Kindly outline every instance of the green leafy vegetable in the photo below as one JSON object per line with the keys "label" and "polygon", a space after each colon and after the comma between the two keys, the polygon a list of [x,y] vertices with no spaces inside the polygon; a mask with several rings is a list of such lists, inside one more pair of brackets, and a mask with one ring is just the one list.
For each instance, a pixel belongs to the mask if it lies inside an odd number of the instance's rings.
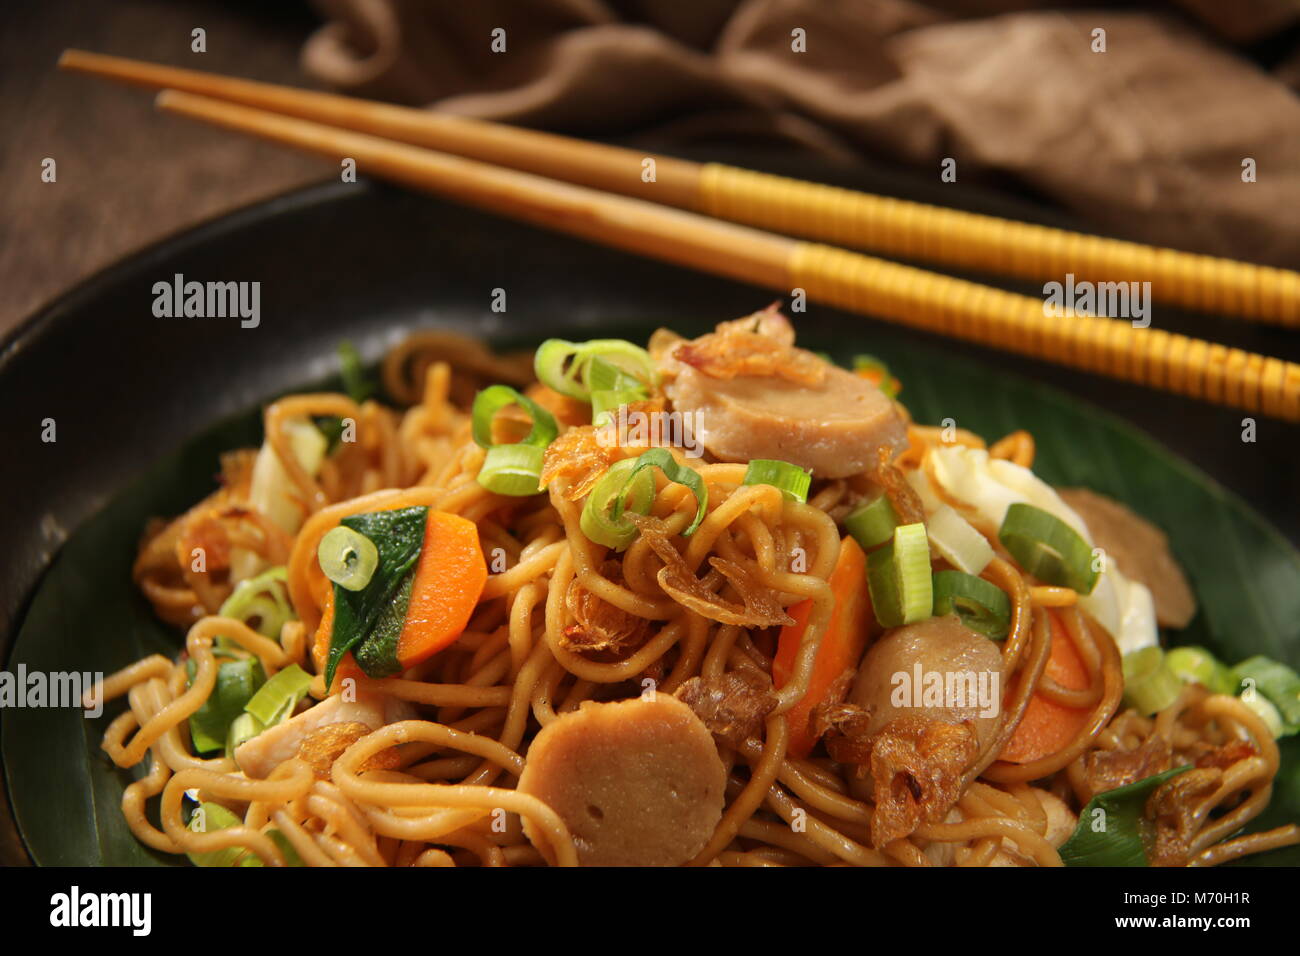
{"label": "green leafy vegetable", "polygon": [[402,669],[398,659],[398,644],[403,629],[413,587],[416,570],[414,566],[405,576],[391,601],[383,608],[370,633],[354,650],[354,657],[364,673],[375,679],[391,676]]}
{"label": "green leafy vegetable", "polygon": [[1142,867],[1150,864],[1147,852],[1151,825],[1144,816],[1145,806],[1150,796],[1162,783],[1191,767],[1184,766],[1151,776],[1131,784],[1101,793],[1091,799],[1082,812],[1074,832],[1059,850],[1063,862],[1068,866],[1091,867],[1095,866]]}
{"label": "green leafy vegetable", "polygon": [[[261,663],[254,657],[220,661],[213,691],[204,703],[188,720],[195,753],[202,754],[225,749],[231,724],[244,710],[245,706],[266,679]],[[192,659],[187,662],[188,682],[193,683],[196,665]]]}
{"label": "green leafy vegetable", "polygon": [[335,671],[344,654],[369,637],[419,559],[423,543],[428,512],[428,507],[418,506],[403,509],[354,515],[343,518],[340,523],[363,535],[375,544],[379,557],[378,565],[368,584],[361,591],[350,591],[336,584],[334,588],[335,611],[325,678],[327,688],[332,686]]}
{"label": "green leafy vegetable", "polygon": [[375,385],[366,376],[361,358],[354,346],[349,341],[343,341],[338,345],[337,350],[340,363],[340,371],[345,391],[352,400],[359,404],[373,396],[377,390]]}

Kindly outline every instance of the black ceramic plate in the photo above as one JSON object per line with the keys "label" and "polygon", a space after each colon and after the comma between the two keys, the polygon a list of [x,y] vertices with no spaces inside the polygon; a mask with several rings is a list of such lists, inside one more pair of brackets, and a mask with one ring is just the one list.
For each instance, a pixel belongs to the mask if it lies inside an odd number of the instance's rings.
{"label": "black ceramic plate", "polygon": [[[0,352],[0,404],[5,456],[0,534],[9,559],[0,566],[0,625],[7,669],[112,670],[153,649],[172,651],[181,639],[154,621],[128,580],[135,540],[148,515],[175,513],[210,489],[218,451],[257,441],[257,407],[276,394],[318,383],[333,374],[335,344],[346,337],[372,359],[411,328],[442,325],[506,344],[529,344],[549,334],[642,333],[665,323],[688,333],[767,304],[767,292],[661,265],[395,191],[363,185],[318,187],[237,213],[154,248],[85,284],[24,327]],[[842,356],[865,350],[885,357],[905,384],[904,398],[920,421],[949,417],[989,438],[1025,426],[1040,439],[1039,472],[1051,482],[1088,485],[1125,501],[1165,527],[1197,588],[1204,609],[1184,639],[1207,644],[1231,659],[1264,652],[1300,666],[1300,556],[1275,527],[1294,534],[1292,430],[1264,421],[1254,447],[1240,442],[1240,415],[908,333],[814,305],[799,321],[802,344]],[[116,808],[127,776],[111,767],[97,749],[102,726],[71,711],[28,709],[0,714],[0,742],[11,818],[0,820],[0,851],[5,861],[71,864],[162,862],[131,839]],[[260,280],[262,324],[244,330],[235,319],[154,319],[152,285],[179,273],[196,280]],[[1264,505],[1272,523],[1214,481],[1131,426],[1137,421]],[[1275,796],[1269,822],[1300,818],[1300,782]],[[1033,379],[1049,379],[1122,413],[1127,423]],[[972,207],[1043,220],[1037,211],[965,196]],[[497,288],[506,289],[506,312],[489,308]],[[1287,747],[1290,778],[1298,776],[1295,741]],[[1300,862],[1293,852],[1273,854],[1259,862]],[[57,441],[41,441],[45,420],[54,419]]]}

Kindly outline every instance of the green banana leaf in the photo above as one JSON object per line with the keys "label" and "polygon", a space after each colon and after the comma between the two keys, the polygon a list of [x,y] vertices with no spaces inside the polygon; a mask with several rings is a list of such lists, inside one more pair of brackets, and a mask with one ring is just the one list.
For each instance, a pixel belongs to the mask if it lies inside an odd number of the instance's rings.
{"label": "green banana leaf", "polygon": [[[1190,627],[1170,640],[1204,645],[1229,662],[1261,653],[1300,667],[1300,553],[1241,500],[1125,423],[1052,389],[990,372],[989,368],[921,346],[899,345],[881,355],[905,386],[901,397],[918,421],[937,424],[954,409],[962,410],[959,425],[992,440],[1020,427],[1032,431],[1038,446],[1036,472],[1052,484],[1090,487],[1126,503],[1168,531],[1174,553],[1191,578],[1202,608]],[[20,629],[8,668],[110,672],[151,652],[175,654],[183,637],[156,620],[132,584],[130,570],[140,530],[151,516],[177,514],[211,490],[219,452],[260,442],[260,415],[255,411],[206,431],[114,499],[69,538],[43,580]],[[121,794],[133,775],[114,767],[99,748],[100,735],[120,704],[97,720],[84,720],[79,710],[17,708],[6,712],[0,734],[5,772],[18,823],[34,861],[46,865],[170,865],[185,861],[145,849],[131,835],[120,814]],[[1269,810],[1251,826],[1257,830],[1300,819],[1300,737],[1283,741],[1283,769]],[[1300,847],[1249,858],[1254,865],[1300,865]],[[833,357],[846,364],[856,349],[841,344]]]}

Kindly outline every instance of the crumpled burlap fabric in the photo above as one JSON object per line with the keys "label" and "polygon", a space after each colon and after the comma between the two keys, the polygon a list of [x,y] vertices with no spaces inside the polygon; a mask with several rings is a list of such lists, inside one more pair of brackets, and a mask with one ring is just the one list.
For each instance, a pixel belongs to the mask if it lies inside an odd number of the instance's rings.
{"label": "crumpled burlap fabric", "polygon": [[[304,46],[303,64],[314,79],[345,92],[590,137],[647,137],[661,143],[784,141],[839,160],[865,156],[938,172],[941,159],[956,158],[959,181],[1011,180],[1076,212],[1098,229],[1157,244],[1292,267],[1300,264],[1300,99],[1288,84],[1300,80],[1300,5],[1284,0],[1195,0],[1062,12],[1031,1],[903,0],[313,0],[328,21]],[[1255,160],[1257,182],[1242,182],[1242,162]],[[1093,52],[1093,30],[1105,29],[1105,52]],[[492,51],[493,30],[504,30],[505,52]],[[794,50],[800,30],[805,50]]]}

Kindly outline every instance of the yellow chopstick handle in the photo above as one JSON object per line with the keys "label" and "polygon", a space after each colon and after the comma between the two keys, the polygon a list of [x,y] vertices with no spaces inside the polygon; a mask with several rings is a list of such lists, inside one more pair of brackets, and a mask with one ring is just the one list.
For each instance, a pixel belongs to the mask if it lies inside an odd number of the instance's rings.
{"label": "yellow chopstick handle", "polygon": [[1193,397],[1300,422],[1300,365],[1152,328],[1135,328],[1128,321],[1076,314],[1059,317],[1046,315],[1041,300],[820,244],[800,243],[792,254],[789,265],[791,286],[804,289],[810,299],[945,335]]}
{"label": "yellow chopstick handle", "polygon": [[1067,273],[1088,281],[1150,281],[1153,299],[1188,308],[1260,320],[1287,326],[1300,326],[1300,272],[1110,239],[833,187],[717,164],[706,164],[701,170],[697,201],[700,212],[786,234],[867,249],[887,255],[946,264],[985,272],[1046,281],[1064,282]]}

